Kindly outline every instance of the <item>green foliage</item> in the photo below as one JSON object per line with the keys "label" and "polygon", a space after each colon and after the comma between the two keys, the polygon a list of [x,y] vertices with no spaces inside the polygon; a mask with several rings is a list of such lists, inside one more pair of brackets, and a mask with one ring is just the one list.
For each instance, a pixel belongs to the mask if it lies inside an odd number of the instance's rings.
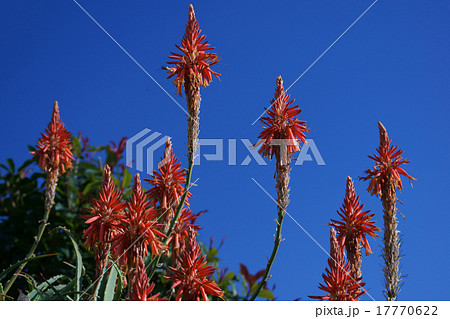
{"label": "green foliage", "polygon": [[94,296],[94,300],[109,301],[116,301],[120,300],[121,295],[124,284],[124,277],[120,268],[114,261],[110,259],[105,271],[102,275],[97,286]]}
{"label": "green foliage", "polygon": [[75,288],[76,294],[75,300],[79,300],[79,295],[80,294],[76,293],[81,291],[82,281],[82,275],[84,271],[83,262],[79,247],[78,246],[75,239],[70,231],[62,227],[58,227],[57,229],[62,229],[67,235],[69,237],[72,244],[74,248],[76,259],[76,272],[75,276],[73,280],[75,284]]}
{"label": "green foliage", "polygon": [[[55,200],[56,204],[50,214],[48,230],[44,235],[36,251],[37,256],[47,253],[57,253],[44,263],[31,262],[25,267],[24,272],[32,274],[38,282],[61,274],[69,277],[73,276],[73,271],[68,267],[62,267],[63,263],[74,264],[81,258],[84,262],[84,267],[87,274],[92,277],[95,267],[91,252],[84,247],[81,235],[86,227],[81,216],[85,215],[91,198],[96,197],[102,181],[102,174],[105,163],[113,166],[113,175],[118,187],[127,186],[124,190],[125,197],[131,193],[130,185],[131,175],[123,166],[117,165],[116,158],[111,162],[106,161],[108,146],[96,147],[82,143],[78,137],[72,136],[73,147],[75,160],[73,169],[59,178]],[[4,269],[24,258],[32,244],[44,212],[45,175],[40,170],[35,159],[27,160],[24,164],[17,168],[12,159],[8,159],[6,165],[0,163],[0,243],[0,270]],[[28,283],[22,276],[22,280],[18,280],[10,291],[10,295],[17,297],[17,288],[22,288]],[[60,226],[69,228],[73,235],[68,235]],[[79,248],[73,251],[73,239]],[[29,145],[30,152],[35,149]]]}
{"label": "green foliage", "polygon": [[[122,190],[124,199],[127,200],[131,194],[132,175],[120,161],[121,155],[116,149],[109,146],[95,147],[87,144],[87,139],[72,136],[74,160],[73,169],[60,177],[56,190],[55,205],[50,214],[49,225],[37,248],[35,257],[22,260],[32,244],[44,211],[45,174],[39,171],[36,160],[30,159],[17,168],[12,159],[8,159],[6,164],[0,164],[0,239],[2,243],[0,247],[0,287],[0,300],[17,299],[19,289],[26,291],[27,295],[20,295],[31,300],[95,300],[114,301],[128,299],[125,276],[121,268],[110,258],[105,273],[97,280],[93,282],[95,272],[94,255],[83,246],[82,234],[87,227],[81,217],[87,213],[91,199],[97,197],[101,185],[104,165],[108,164],[112,169],[112,178],[118,188]],[[210,265],[216,268],[214,279],[223,291],[225,300],[246,300],[248,283],[244,277],[220,267],[221,260],[218,256],[220,247],[213,247],[212,242],[209,247],[200,243]],[[170,271],[168,267],[174,264],[171,255],[164,254],[158,264],[150,256],[147,261],[148,276],[152,275],[151,282],[155,284],[154,294],[159,292],[161,296],[173,301],[175,290],[171,288],[173,283],[166,278]],[[2,293],[5,283],[20,264],[28,262],[25,268],[6,296]],[[269,300],[273,299],[273,293],[265,288],[258,296]],[[45,262],[35,262],[45,257]],[[223,300],[213,296],[212,300]],[[30,151],[35,150],[29,146]]]}

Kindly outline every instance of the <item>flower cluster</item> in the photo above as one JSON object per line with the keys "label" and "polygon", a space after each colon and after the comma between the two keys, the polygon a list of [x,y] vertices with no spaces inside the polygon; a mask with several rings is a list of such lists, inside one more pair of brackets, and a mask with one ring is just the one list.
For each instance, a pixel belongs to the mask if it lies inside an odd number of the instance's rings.
{"label": "flower cluster", "polygon": [[223,292],[214,281],[208,278],[215,272],[215,267],[207,265],[206,258],[196,240],[196,235],[194,229],[189,229],[189,237],[187,240],[187,247],[179,257],[179,268],[168,267],[173,271],[173,274],[167,277],[169,279],[173,281],[172,288],[177,288],[176,300],[183,300],[194,301],[203,299],[204,301],[208,301],[208,295],[211,295],[221,297]]}
{"label": "flower cluster", "polygon": [[219,62],[219,58],[216,54],[208,51],[216,48],[210,46],[205,40],[206,36],[201,34],[200,36],[201,30],[195,16],[193,5],[189,5],[189,16],[186,30],[181,42],[181,46],[175,45],[182,53],[175,53],[171,52],[172,56],[168,57],[176,61],[167,62],[175,67],[162,67],[170,73],[168,78],[175,76],[174,84],[177,88],[177,94],[181,95],[181,89],[185,82],[193,80],[194,81],[205,87],[208,86],[212,79],[212,74],[219,78],[220,74],[212,70],[211,67]]}
{"label": "flower cluster", "polygon": [[159,293],[155,294],[156,295],[151,295],[155,286],[154,282],[149,285],[144,261],[141,258],[137,269],[132,271],[132,279],[130,283],[130,288],[131,286],[129,300],[132,301],[160,301],[167,300],[164,298],[159,298]]}
{"label": "flower cluster", "polygon": [[72,163],[74,160],[72,152],[71,133],[66,128],[60,117],[58,102],[56,101],[53,107],[52,119],[45,131],[41,136],[37,144],[37,150],[32,152],[34,158],[39,157],[38,164],[41,169],[45,171],[53,170],[54,171],[58,171],[58,175],[62,174],[68,169],[72,168]]}
{"label": "flower cluster", "polygon": [[297,105],[293,106],[291,105],[295,100],[289,100],[290,96],[284,88],[281,76],[277,76],[276,85],[277,85],[270,109],[266,110],[268,116],[261,117],[260,121],[265,125],[264,129],[260,134],[258,143],[254,146],[263,145],[259,151],[262,155],[271,159],[274,154],[279,157],[281,143],[286,143],[287,156],[300,150],[299,142],[306,142],[304,133],[310,131],[306,126],[306,121],[300,121],[297,116],[303,111]]}
{"label": "flower cluster", "polygon": [[366,175],[360,179],[365,180],[370,180],[370,182],[367,190],[373,195],[380,196],[383,187],[388,183],[393,183],[396,188],[402,189],[403,187],[400,175],[402,175],[412,180],[417,180],[409,175],[404,169],[400,167],[403,164],[407,164],[410,162],[402,157],[403,151],[404,150],[398,149],[398,146],[391,146],[391,141],[388,137],[386,130],[382,124],[378,122],[380,134],[380,145],[377,149],[377,154],[368,157],[375,161],[375,165],[372,169],[368,169],[365,171]]}
{"label": "flower cluster", "polygon": [[310,296],[310,298],[332,301],[357,301],[359,297],[365,293],[361,288],[366,284],[360,280],[363,278],[353,278],[349,264],[345,262],[345,259],[341,258],[335,262],[330,259],[328,261],[328,268],[325,269],[325,272],[322,276],[326,285],[320,283],[319,288],[329,294],[325,296]]}
{"label": "flower cluster", "polygon": [[85,245],[93,250],[100,243],[110,243],[113,234],[118,231],[119,217],[123,212],[126,207],[126,203],[122,201],[122,194],[115,186],[111,176],[111,168],[106,164],[104,171],[103,183],[99,193],[99,199],[92,199],[89,211],[90,215],[82,216],[90,226],[84,231],[83,238],[85,238]]}
{"label": "flower cluster", "polygon": [[322,276],[326,285],[320,283],[319,289],[326,292],[327,296],[309,296],[310,298],[331,301],[357,301],[359,297],[366,292],[361,288],[365,286],[365,283],[361,281],[362,277],[355,277],[355,274],[351,271],[349,263],[345,261],[343,251],[338,243],[335,230],[331,227],[330,232],[330,257],[328,260],[328,268],[325,269],[325,273]]}
{"label": "flower cluster", "polygon": [[[157,205],[158,202],[164,215],[172,217],[173,207],[178,205],[184,190],[183,184],[185,183],[185,171],[182,169],[181,164],[175,156],[172,149],[172,143],[168,138],[165,148],[164,156],[158,166],[159,166],[158,170],[153,170],[153,178],[144,180],[153,186],[147,191],[147,195],[152,199],[153,205]],[[189,191],[186,198],[186,204],[189,205],[188,200],[191,195]]]}
{"label": "flower cluster", "polygon": [[347,177],[345,198],[342,207],[337,212],[341,218],[340,221],[332,219],[329,225],[336,227],[338,234],[338,238],[339,244],[347,249],[347,254],[350,254],[350,250],[359,249],[361,245],[365,248],[366,256],[372,253],[370,246],[367,240],[366,236],[379,237],[375,232],[380,230],[375,225],[375,221],[370,219],[376,214],[369,214],[370,211],[363,211],[364,205],[360,202],[359,198],[356,194],[352,179]]}
{"label": "flower cluster", "polygon": [[165,237],[165,235],[158,230],[157,218],[158,212],[150,203],[141,188],[140,174],[136,174],[134,182],[133,191],[130,201],[127,205],[127,209],[120,215],[116,217],[120,222],[117,226],[117,230],[113,238],[112,250],[114,251],[114,255],[119,257],[122,264],[127,265],[130,269],[137,264],[139,258],[145,258],[148,254],[148,247],[150,247],[150,251],[152,255],[158,255],[163,248],[163,244],[158,237]]}
{"label": "flower cluster", "polygon": [[179,219],[174,227],[173,231],[168,240],[167,243],[171,248],[173,261],[177,262],[180,255],[186,248],[186,242],[189,237],[189,229],[198,230],[202,228],[195,224],[198,217],[206,211],[202,211],[198,213],[194,214],[190,209],[184,208],[181,213]]}
{"label": "flower cluster", "polygon": [[[376,231],[380,230],[375,226],[375,222],[371,218],[376,214],[369,214],[370,211],[363,211],[364,206],[357,195],[351,178],[347,176],[346,187],[346,191],[343,205],[338,213],[342,220],[331,220],[329,225],[333,226],[330,230],[330,257],[328,261],[328,265],[323,276],[326,285],[320,284],[319,289],[328,292],[328,295],[323,297],[314,296],[310,298],[326,300],[340,300],[355,301],[365,292],[360,289],[366,284],[361,282],[362,278],[361,268],[362,260],[361,248],[364,247],[366,255],[372,254],[372,252],[366,236],[377,237]],[[344,249],[347,253],[348,263],[344,257]]]}
{"label": "flower cluster", "polygon": [[82,216],[90,226],[84,231],[83,238],[85,238],[85,245],[96,253],[96,274],[98,278],[101,275],[106,266],[112,238],[118,229],[119,221],[119,217],[127,205],[122,200],[122,195],[120,191],[116,189],[111,176],[111,168],[106,164],[104,171],[103,183],[99,195],[99,199],[93,199],[88,211],[90,215]]}

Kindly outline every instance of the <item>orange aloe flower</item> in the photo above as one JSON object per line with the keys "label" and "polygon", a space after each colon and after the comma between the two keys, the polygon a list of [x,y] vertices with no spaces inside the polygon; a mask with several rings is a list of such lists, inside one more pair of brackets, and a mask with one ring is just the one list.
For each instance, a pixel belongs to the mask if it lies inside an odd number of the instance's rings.
{"label": "orange aloe flower", "polygon": [[353,271],[359,278],[361,274],[360,266],[361,267],[362,258],[360,250],[362,245],[365,249],[366,256],[372,253],[370,246],[367,240],[366,236],[379,237],[375,232],[380,230],[375,225],[375,221],[370,219],[376,214],[369,214],[370,211],[363,211],[364,205],[360,203],[359,197],[356,194],[352,179],[347,177],[345,198],[342,207],[338,213],[341,218],[340,222],[336,220],[331,220],[330,225],[335,227],[338,233],[338,238],[339,245],[347,250],[347,255]]}
{"label": "orange aloe flower", "polygon": [[299,142],[306,142],[304,133],[310,131],[306,126],[306,121],[300,121],[297,116],[302,112],[298,105],[291,106],[295,99],[290,100],[290,95],[285,91],[282,78],[278,75],[276,82],[277,86],[275,91],[274,98],[271,102],[271,107],[266,111],[268,116],[261,117],[260,121],[265,125],[263,130],[258,137],[260,139],[255,146],[263,144],[259,151],[262,155],[272,159],[274,154],[279,158],[279,151],[280,147],[276,147],[273,142],[286,141],[287,151],[287,156],[300,150]]}
{"label": "orange aloe flower", "polygon": [[121,222],[117,226],[117,231],[112,239],[112,248],[115,256],[120,257],[121,264],[128,265],[129,269],[137,267],[138,258],[145,258],[148,254],[148,246],[152,255],[158,255],[164,246],[157,236],[164,237],[166,236],[157,229],[160,225],[157,224],[158,211],[151,205],[141,188],[140,174],[136,174],[134,182],[133,191],[130,201],[123,213],[116,218]]}
{"label": "orange aloe flower", "polygon": [[94,248],[97,243],[106,243],[110,242],[112,233],[116,232],[118,227],[118,216],[122,213],[126,206],[126,203],[122,201],[122,194],[115,186],[111,178],[111,172],[110,167],[106,164],[104,171],[104,175],[101,189],[99,193],[99,199],[93,199],[91,202],[91,206],[89,209],[90,215],[82,216],[90,226],[84,231],[83,238],[86,238],[85,245],[90,248]]}
{"label": "orange aloe flower", "polygon": [[[165,148],[164,156],[158,166],[159,166],[158,170],[153,170],[153,177],[150,179],[143,179],[153,186],[145,193],[151,198],[153,206],[155,206],[159,203],[161,210],[162,220],[164,224],[168,224],[174,213],[173,207],[179,204],[184,191],[184,185],[186,178],[186,174],[177,158],[173,153],[171,141],[168,138]],[[192,193],[188,192],[185,203],[189,205],[188,200]]]}
{"label": "orange aloe flower", "polygon": [[155,286],[154,282],[149,285],[144,260],[140,259],[138,268],[133,271],[132,279],[130,283],[130,292],[129,301],[160,301],[167,300],[164,298],[159,298],[159,293],[151,296],[150,294],[152,293]]}
{"label": "orange aloe flower", "polygon": [[377,154],[368,157],[375,161],[375,165],[372,169],[368,169],[364,172],[368,175],[360,178],[363,180],[370,180],[370,181],[367,191],[374,195],[380,196],[383,186],[392,181],[397,189],[402,189],[403,187],[400,175],[404,176],[411,180],[417,180],[409,175],[404,169],[400,167],[403,164],[408,164],[409,160],[403,159],[402,155],[404,151],[398,148],[398,146],[391,146],[391,141],[388,137],[386,130],[382,124],[378,122],[380,133],[380,145],[377,149]]}
{"label": "orange aloe flower", "polygon": [[60,117],[58,102],[56,101],[53,107],[52,119],[45,131],[41,136],[37,144],[37,150],[32,152],[34,158],[39,157],[38,164],[42,170],[47,171],[51,169],[55,171],[58,170],[58,175],[62,174],[68,169],[72,168],[72,163],[74,160],[72,152],[71,133],[66,128]]}
{"label": "orange aloe flower", "polygon": [[214,281],[208,278],[212,276],[215,271],[214,266],[207,265],[206,256],[202,254],[202,251],[196,240],[196,235],[194,230],[190,229],[189,234],[188,243],[186,248],[179,258],[179,265],[178,269],[168,266],[173,271],[173,275],[166,277],[174,282],[171,288],[177,288],[176,300],[192,301],[201,300],[208,301],[208,295],[222,297],[223,292]]}
{"label": "orange aloe flower", "polygon": [[320,283],[319,288],[329,294],[325,296],[308,296],[311,298],[332,301],[357,301],[359,297],[365,293],[365,291],[361,289],[366,283],[361,282],[362,278],[352,278],[351,272],[349,264],[342,258],[335,262],[330,259],[328,261],[328,268],[325,269],[325,272],[322,276],[326,285]]}
{"label": "orange aloe flower", "polygon": [[219,62],[219,58],[216,54],[208,51],[216,48],[210,46],[206,40],[206,35],[200,35],[201,30],[195,16],[194,8],[191,3],[189,6],[189,16],[186,30],[181,42],[181,46],[175,45],[182,53],[175,53],[171,52],[172,56],[168,57],[174,60],[167,63],[175,67],[162,67],[170,73],[168,78],[175,76],[174,84],[177,88],[177,94],[182,95],[181,89],[185,82],[188,81],[193,80],[206,88],[212,80],[212,74],[219,78],[220,74],[212,70],[211,67]]}
{"label": "orange aloe flower", "polygon": [[322,276],[326,285],[320,284],[318,288],[328,293],[326,296],[309,296],[310,298],[331,301],[357,301],[359,297],[366,292],[361,288],[366,285],[362,281],[362,277],[355,277],[356,275],[351,271],[349,263],[345,261],[342,249],[338,243],[335,230],[331,226],[330,231],[330,257],[328,260],[328,268],[325,269],[325,272]]}
{"label": "orange aloe flower", "polygon": [[207,211],[202,211],[196,214],[194,214],[189,208],[184,208],[182,211],[178,220],[174,227],[173,231],[168,240],[166,245],[170,245],[173,257],[174,262],[178,261],[178,258],[181,254],[186,248],[186,241],[189,237],[189,230],[191,229],[198,230],[202,228],[195,224],[198,217]]}
{"label": "orange aloe flower", "polygon": [[85,223],[90,225],[84,232],[82,237],[85,238],[85,245],[96,252],[96,275],[100,276],[107,262],[108,254],[110,247],[110,242],[115,232],[118,232],[118,218],[126,207],[126,203],[122,201],[122,196],[120,191],[116,189],[111,177],[111,168],[106,164],[104,171],[104,175],[101,189],[99,193],[99,199],[92,199],[89,211],[90,215],[82,216],[86,221]]}

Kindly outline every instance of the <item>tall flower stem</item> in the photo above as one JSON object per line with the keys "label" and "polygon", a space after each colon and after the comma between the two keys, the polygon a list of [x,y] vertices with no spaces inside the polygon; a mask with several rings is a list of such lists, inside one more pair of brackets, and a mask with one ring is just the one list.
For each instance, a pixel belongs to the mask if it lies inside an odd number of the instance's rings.
{"label": "tall flower stem", "polygon": [[197,21],[193,6],[189,4],[188,15],[188,22],[180,46],[175,45],[182,53],[173,53],[168,57],[173,60],[167,63],[174,67],[162,67],[169,72],[168,78],[175,76],[174,84],[177,88],[177,94],[181,95],[183,86],[185,92],[188,111],[188,115],[187,119],[188,125],[188,170],[183,195],[178,205],[177,210],[167,233],[168,239],[172,231],[178,220],[187,196],[194,164],[194,160],[198,147],[199,123],[200,103],[201,99],[200,92],[200,86],[204,87],[209,86],[213,75],[219,78],[220,74],[212,70],[211,67],[219,62],[218,55],[209,50],[215,49],[205,40],[206,36],[201,34],[201,30]]}
{"label": "tall flower stem", "polygon": [[188,168],[185,183],[184,190],[176,211],[169,228],[166,234],[167,238],[165,240],[164,244],[166,244],[179,218],[187,197],[190,188],[195,156],[198,149],[199,122],[200,104],[201,99],[200,94],[200,84],[192,80],[190,80],[185,82],[185,91],[189,114],[187,117],[188,123]]}
{"label": "tall flower stem", "polygon": [[255,147],[262,144],[259,153],[271,159],[275,154],[276,162],[276,186],[278,199],[277,202],[277,214],[278,212],[277,226],[273,249],[269,259],[263,276],[260,282],[250,298],[251,301],[255,300],[261,290],[265,285],[269,277],[270,270],[273,264],[281,242],[281,230],[287,206],[289,203],[289,188],[290,170],[289,166],[291,160],[290,155],[300,150],[299,142],[306,143],[305,134],[309,130],[306,126],[306,122],[298,119],[301,110],[298,105],[292,106],[294,99],[290,100],[290,96],[284,88],[282,77],[278,76],[276,80],[276,88],[273,100],[271,100],[271,108],[266,110],[267,116],[260,119],[264,126],[262,131],[259,136],[260,139]]}
{"label": "tall flower stem", "polygon": [[[383,221],[384,219],[384,232],[383,241],[384,245],[383,250],[383,258],[385,262],[385,266],[383,270],[385,279],[385,295],[388,301],[395,301],[400,291],[400,282],[401,282],[399,269],[400,257],[400,249],[401,243],[397,226],[398,224],[396,203],[397,199],[396,192],[396,184],[389,179],[382,185],[380,198],[384,209]],[[388,139],[387,132],[383,125],[379,121],[380,141],[381,144],[385,143]]]}
{"label": "tall flower stem", "polygon": [[396,204],[397,200],[396,189],[401,190],[403,187],[400,175],[406,176],[410,180],[417,180],[411,176],[400,166],[410,162],[402,157],[403,151],[396,146],[392,146],[385,128],[381,122],[378,122],[380,140],[380,144],[377,149],[377,153],[368,157],[375,161],[375,166],[371,169],[365,171],[366,175],[360,178],[363,180],[371,180],[367,190],[373,195],[377,196],[381,199],[384,211],[384,215],[383,258],[385,262],[385,266],[383,270],[385,278],[385,296],[388,301],[395,301],[400,291],[401,276],[399,271],[400,251],[401,244],[397,227],[398,222],[396,214],[397,212]]}
{"label": "tall flower stem", "polygon": [[400,246],[401,244],[397,227],[398,223],[396,214],[397,210],[396,205],[397,200],[395,187],[391,183],[387,183],[383,186],[381,198],[384,210],[384,235],[383,240],[384,244],[383,251],[383,258],[385,262],[385,266],[383,270],[385,278],[385,293],[388,301],[396,301],[400,289],[400,282],[401,282],[399,269],[400,253]]}
{"label": "tall flower stem", "polygon": [[[26,259],[33,257],[40,241],[43,235],[48,222],[50,212],[55,203],[54,201],[58,179],[67,170],[72,168],[72,163],[74,160],[72,152],[71,134],[66,128],[61,120],[59,110],[58,101],[54,102],[51,120],[46,129],[39,139],[37,145],[36,150],[32,152],[34,158],[39,158],[38,165],[42,170],[47,172],[45,188],[45,205],[43,218],[40,222],[37,235],[34,237],[34,241],[25,258]],[[28,262],[25,262],[20,265],[15,273],[7,283],[4,289],[4,295],[8,292],[21,272],[22,272]]]}
{"label": "tall flower stem", "polygon": [[[34,254],[43,235],[46,227],[48,224],[49,215],[52,207],[54,206],[54,201],[56,186],[59,174],[58,173],[58,169],[55,171],[49,170],[47,174],[46,184],[45,201],[45,210],[43,218],[39,223],[38,233],[34,238],[33,244],[24,259],[28,259],[34,256]],[[15,273],[12,277],[7,283],[4,289],[4,294],[6,294],[12,286],[19,275],[23,270],[27,264],[27,262],[23,262],[19,267]]]}
{"label": "tall flower stem", "polygon": [[288,188],[290,176],[290,170],[289,166],[290,162],[289,155],[284,158],[284,161],[280,161],[277,155],[276,178],[276,185],[278,197],[278,204],[277,209],[278,215],[276,232],[273,249],[271,255],[269,259],[263,276],[260,282],[249,300],[254,301],[268,280],[270,271],[273,264],[279,248],[280,244],[282,240],[281,236],[281,232],[284,218],[286,212],[286,208],[289,202],[289,190]]}

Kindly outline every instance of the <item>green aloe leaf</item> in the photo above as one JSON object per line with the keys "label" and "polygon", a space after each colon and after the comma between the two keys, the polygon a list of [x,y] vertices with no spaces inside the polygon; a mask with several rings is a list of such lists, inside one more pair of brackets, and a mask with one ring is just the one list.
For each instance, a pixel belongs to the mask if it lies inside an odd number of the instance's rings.
{"label": "green aloe leaf", "polygon": [[37,288],[37,283],[33,277],[25,273],[22,273],[18,275],[24,277],[28,284],[29,288],[28,292],[29,291],[32,291],[36,286]]}
{"label": "green aloe leaf", "polygon": [[0,281],[4,279],[10,272],[17,269],[17,267],[24,263],[28,263],[27,262],[36,260],[42,258],[58,255],[59,254],[54,253],[53,254],[49,254],[41,255],[38,256],[25,259],[18,262],[4,270],[2,271],[4,272],[0,273]]}
{"label": "green aloe leaf", "polygon": [[[66,232],[66,233],[70,239],[74,248],[76,257],[76,268],[75,285],[75,289],[77,292],[81,291],[81,286],[83,270],[83,263],[81,254],[78,246],[75,239],[72,234],[69,230],[63,227],[58,227],[55,229],[60,229]],[[78,293],[74,299],[78,301],[80,297]]]}
{"label": "green aloe leaf", "polygon": [[116,284],[118,277],[118,272],[116,268],[117,267],[111,267],[111,269],[106,284],[105,289],[102,300],[105,301],[113,301],[114,297],[115,290]]}
{"label": "green aloe leaf", "polygon": [[0,301],[4,301],[5,300],[4,296],[4,292],[2,284],[0,282]]}
{"label": "green aloe leaf", "polygon": [[7,160],[10,170],[10,172],[14,174],[15,170],[15,165],[12,159],[10,158],[7,159]]}
{"label": "green aloe leaf", "polygon": [[105,266],[105,268],[102,275],[98,280],[99,280],[99,284],[96,285],[96,289],[94,293],[94,301],[100,300],[104,300],[101,298],[103,298],[105,291],[108,279],[108,274],[109,264],[108,262]]}
{"label": "green aloe leaf", "polygon": [[52,295],[52,293],[47,293],[46,291],[49,287],[49,285],[51,285],[61,278],[68,278],[62,275],[57,275],[47,280],[39,285],[32,291],[28,294],[28,296],[32,301],[35,300],[46,299],[50,295]]}
{"label": "green aloe leaf", "polygon": [[119,301],[121,296],[124,283],[124,276],[118,265],[113,261],[111,261],[118,274],[118,281],[116,290],[114,294],[113,301]]}

